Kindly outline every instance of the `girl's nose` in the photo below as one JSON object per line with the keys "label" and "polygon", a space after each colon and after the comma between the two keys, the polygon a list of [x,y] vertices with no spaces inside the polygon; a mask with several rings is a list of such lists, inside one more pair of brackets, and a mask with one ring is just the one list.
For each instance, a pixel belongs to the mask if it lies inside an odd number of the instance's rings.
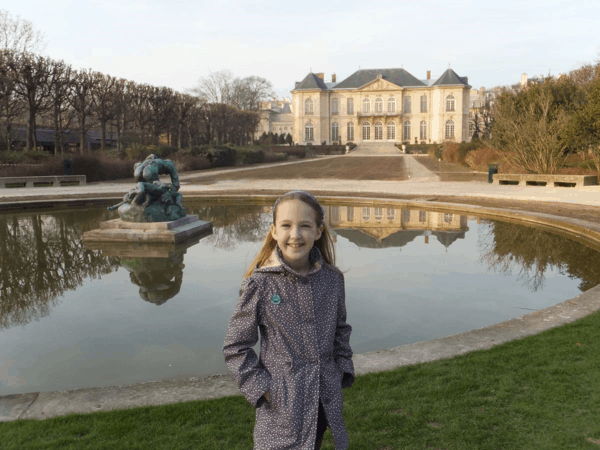
{"label": "girl's nose", "polygon": [[291,230],[291,236],[298,237],[301,235],[299,227],[292,227]]}

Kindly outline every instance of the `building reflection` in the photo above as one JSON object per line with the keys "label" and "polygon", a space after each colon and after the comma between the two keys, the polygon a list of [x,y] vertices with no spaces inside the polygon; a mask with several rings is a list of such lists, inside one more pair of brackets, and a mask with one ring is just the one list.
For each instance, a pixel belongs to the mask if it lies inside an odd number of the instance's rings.
{"label": "building reflection", "polygon": [[336,234],[344,237],[360,247],[375,248],[402,247],[423,235],[424,243],[428,245],[431,235],[446,248],[453,244],[457,239],[463,239],[468,228],[467,216],[450,213],[387,207],[371,206],[343,206],[329,205],[325,207],[327,224]]}

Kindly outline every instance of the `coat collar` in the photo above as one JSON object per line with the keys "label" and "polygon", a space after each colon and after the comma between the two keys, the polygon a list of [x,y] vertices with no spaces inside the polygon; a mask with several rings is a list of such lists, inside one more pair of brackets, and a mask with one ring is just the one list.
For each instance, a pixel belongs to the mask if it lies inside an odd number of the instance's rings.
{"label": "coat collar", "polygon": [[[254,272],[270,272],[274,273],[289,272],[299,277],[303,277],[299,273],[288,266],[283,259],[282,253],[278,245],[276,245],[273,253],[276,257],[278,265],[270,267],[256,267]],[[321,253],[317,247],[313,246],[309,253],[309,262],[311,267],[307,276],[318,272],[321,268],[324,262]]]}

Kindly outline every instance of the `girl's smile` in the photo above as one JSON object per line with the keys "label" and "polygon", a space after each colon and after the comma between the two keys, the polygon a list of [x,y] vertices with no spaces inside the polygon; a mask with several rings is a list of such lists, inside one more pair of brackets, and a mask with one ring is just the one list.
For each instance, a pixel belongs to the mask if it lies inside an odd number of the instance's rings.
{"label": "girl's smile", "polygon": [[299,200],[289,200],[278,205],[276,223],[271,225],[271,232],[281,251],[285,262],[288,266],[302,274],[308,273],[310,267],[308,255],[315,241],[321,237],[322,227],[317,227],[314,212],[310,206]]}

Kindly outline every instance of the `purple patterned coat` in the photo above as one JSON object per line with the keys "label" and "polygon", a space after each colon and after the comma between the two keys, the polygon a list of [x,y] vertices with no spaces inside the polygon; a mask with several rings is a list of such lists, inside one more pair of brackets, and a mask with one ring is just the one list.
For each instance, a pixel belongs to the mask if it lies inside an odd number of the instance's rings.
{"label": "purple patterned coat", "polygon": [[[354,381],[354,369],[349,339],[352,328],[346,321],[344,278],[342,273],[325,265],[318,249],[313,247],[309,255],[311,270],[305,278],[283,263],[280,250],[276,247],[277,264],[273,267],[258,268],[243,282],[238,302],[229,323],[223,349],[228,368],[235,375],[240,391],[257,410],[254,432],[254,448],[259,450],[274,449],[314,449],[316,437],[319,397],[323,405],[327,420],[332,431],[336,450],[347,449],[348,437],[342,414],[343,399],[342,388],[350,387]],[[259,359],[252,347],[258,342],[258,328],[261,334]],[[262,396],[268,390],[271,396],[271,405]]]}

